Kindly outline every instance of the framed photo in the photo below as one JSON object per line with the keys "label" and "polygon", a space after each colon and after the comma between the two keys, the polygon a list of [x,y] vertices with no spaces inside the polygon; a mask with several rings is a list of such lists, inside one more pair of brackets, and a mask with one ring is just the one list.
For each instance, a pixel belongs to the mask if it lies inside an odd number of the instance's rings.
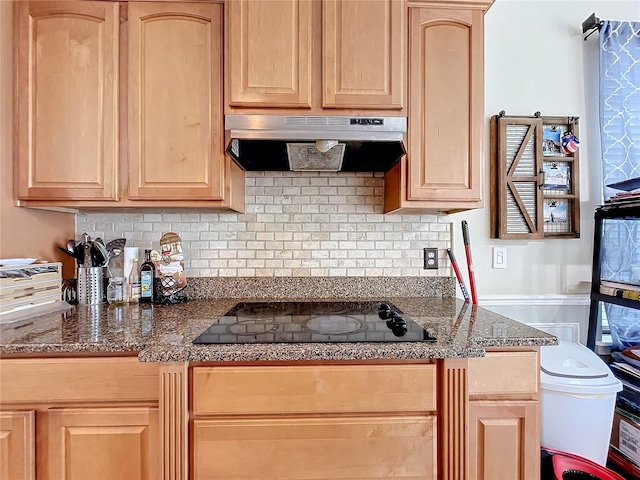
{"label": "framed photo", "polygon": [[568,213],[567,204],[554,199],[550,199],[544,201],[543,212],[544,220],[545,224],[563,224],[567,223]]}
{"label": "framed photo", "polygon": [[543,164],[544,183],[542,184],[542,188],[547,189],[570,189],[570,172],[569,165],[556,162]]}
{"label": "framed photo", "polygon": [[542,150],[543,156],[560,156],[564,155],[561,148],[561,142],[562,130],[559,125],[543,125],[543,143]]}

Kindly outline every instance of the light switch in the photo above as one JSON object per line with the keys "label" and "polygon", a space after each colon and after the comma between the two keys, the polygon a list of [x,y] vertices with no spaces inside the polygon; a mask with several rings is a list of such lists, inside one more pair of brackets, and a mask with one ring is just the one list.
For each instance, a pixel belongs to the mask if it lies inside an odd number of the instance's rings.
{"label": "light switch", "polygon": [[493,247],[493,268],[498,269],[507,269],[507,247]]}

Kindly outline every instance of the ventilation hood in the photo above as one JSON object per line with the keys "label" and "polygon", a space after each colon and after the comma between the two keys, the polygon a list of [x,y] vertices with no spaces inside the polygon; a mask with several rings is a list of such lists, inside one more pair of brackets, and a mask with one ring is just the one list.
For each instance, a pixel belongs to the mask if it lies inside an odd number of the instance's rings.
{"label": "ventilation hood", "polygon": [[402,142],[406,131],[406,117],[306,116],[264,115],[233,115],[225,115],[225,129],[229,131],[230,141],[227,151],[241,168],[248,171],[338,171],[363,172],[385,172],[395,165],[406,152]]}

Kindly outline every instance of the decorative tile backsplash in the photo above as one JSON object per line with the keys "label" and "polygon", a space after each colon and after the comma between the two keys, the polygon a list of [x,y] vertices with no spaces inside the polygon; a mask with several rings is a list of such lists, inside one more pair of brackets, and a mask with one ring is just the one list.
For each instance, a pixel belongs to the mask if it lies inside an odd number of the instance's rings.
{"label": "decorative tile backsplash", "polygon": [[[143,213],[85,213],[76,215],[77,237],[84,231],[95,237],[99,236],[108,241],[121,236],[127,238],[127,245],[140,247],[141,257],[145,248],[159,248],[159,239],[164,233],[172,231],[180,234],[185,255],[185,266],[188,277],[362,276],[449,276],[450,270],[446,257],[446,249],[451,243],[450,219],[445,215],[427,215],[383,214],[383,173],[314,172],[246,172],[246,214],[215,213],[204,211],[151,211]],[[423,270],[423,250],[426,246],[439,248],[439,270]]]}

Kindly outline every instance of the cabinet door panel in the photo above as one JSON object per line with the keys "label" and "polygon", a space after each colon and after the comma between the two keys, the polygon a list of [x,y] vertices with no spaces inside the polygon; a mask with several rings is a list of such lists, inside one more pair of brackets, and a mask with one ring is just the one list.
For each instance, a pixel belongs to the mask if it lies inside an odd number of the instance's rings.
{"label": "cabinet door panel", "polygon": [[323,3],[322,31],[323,47],[323,108],[358,108],[403,109],[405,59],[405,2],[396,0],[355,1],[343,0],[328,0]]}
{"label": "cabinet door panel", "polygon": [[156,480],[159,476],[159,458],[158,409],[141,407],[133,408],[73,408],[53,409],[48,412],[48,464],[51,477],[72,480],[85,480],[91,478],[103,480]]}
{"label": "cabinet door panel", "polygon": [[0,480],[35,480],[35,411],[6,411],[0,413]]}
{"label": "cabinet door panel", "polygon": [[116,2],[17,2],[16,13],[17,30],[18,110],[18,163],[19,167],[18,194],[19,199],[112,200],[117,200],[118,127],[117,123],[118,101],[118,56],[119,8]]}
{"label": "cabinet door panel", "polygon": [[129,198],[134,199],[195,199],[222,200],[224,169],[221,80],[222,66],[222,6],[218,4],[129,3],[129,133],[130,155]]}
{"label": "cabinet door panel", "polygon": [[408,153],[409,165],[409,200],[462,201],[481,201],[481,177],[480,173],[483,137],[483,13],[479,10],[441,10],[425,8],[410,8],[409,39],[409,101]]}
{"label": "cabinet door panel", "polygon": [[311,104],[311,2],[307,0],[280,0],[276,1],[256,0],[235,0],[225,4],[228,11],[228,52],[229,56],[227,78],[229,85],[229,106],[239,106],[270,107],[290,107],[309,108]]}
{"label": "cabinet door panel", "polygon": [[538,402],[511,402],[505,401],[495,402],[475,401],[469,403],[469,480],[492,480],[499,479],[522,480],[536,480],[540,478],[539,462],[540,440]]}
{"label": "cabinet door panel", "polygon": [[258,418],[231,420],[194,420],[193,425],[194,451],[194,478],[211,480],[241,478],[245,480],[308,480],[311,471],[315,480],[372,480],[392,477],[400,479],[423,480],[436,479],[436,417],[407,416],[403,417],[315,418],[300,418],[278,419]]}

